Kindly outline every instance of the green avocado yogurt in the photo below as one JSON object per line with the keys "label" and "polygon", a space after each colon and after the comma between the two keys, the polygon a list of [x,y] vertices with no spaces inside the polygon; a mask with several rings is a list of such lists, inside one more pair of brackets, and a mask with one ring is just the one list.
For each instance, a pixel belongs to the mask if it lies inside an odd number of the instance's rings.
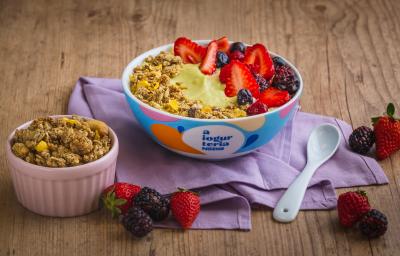
{"label": "green avocado yogurt", "polygon": [[178,75],[171,79],[171,83],[180,83],[184,89],[183,88],[183,93],[188,99],[193,100],[199,100],[206,105],[218,107],[223,108],[234,105],[236,101],[236,97],[226,97],[224,90],[224,86],[219,80],[218,76],[220,72],[216,72],[212,75],[204,75],[196,64],[184,64]]}

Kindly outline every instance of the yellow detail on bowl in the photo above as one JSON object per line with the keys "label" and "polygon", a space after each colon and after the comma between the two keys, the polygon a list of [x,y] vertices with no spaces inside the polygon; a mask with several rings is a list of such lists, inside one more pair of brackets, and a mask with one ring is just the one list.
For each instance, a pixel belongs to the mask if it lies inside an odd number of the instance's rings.
{"label": "yellow detail on bowl", "polygon": [[259,118],[255,118],[246,120],[235,120],[231,121],[231,123],[247,131],[254,131],[260,128],[264,125],[267,120],[266,121],[266,116],[259,116]]}

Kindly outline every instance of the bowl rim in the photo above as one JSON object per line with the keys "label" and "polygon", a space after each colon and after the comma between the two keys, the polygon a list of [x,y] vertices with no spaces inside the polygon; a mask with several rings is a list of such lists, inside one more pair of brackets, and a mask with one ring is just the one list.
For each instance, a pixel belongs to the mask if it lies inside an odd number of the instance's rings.
{"label": "bowl rim", "polygon": [[[283,105],[279,107],[265,113],[256,115],[236,118],[218,119],[207,119],[188,117],[174,114],[164,111],[160,110],[149,105],[143,102],[137,98],[133,95],[130,89],[130,84],[129,77],[132,72],[133,68],[137,66],[142,63],[136,63],[139,59],[143,59],[155,52],[166,51],[173,47],[173,43],[169,43],[155,48],[150,49],[131,60],[124,70],[121,78],[125,95],[126,95],[137,103],[141,106],[149,109],[158,113],[159,114],[168,116],[179,120],[200,121],[208,123],[223,122],[229,122],[244,121],[271,115],[282,110],[283,109],[298,100],[302,94],[303,90],[303,80],[301,75],[297,68],[290,62],[286,59],[280,55],[270,51],[267,51],[274,57],[279,57],[283,59],[294,71],[300,82],[299,88],[295,95],[287,102]],[[204,45],[208,44],[212,40],[192,40],[199,44]]]}
{"label": "bowl rim", "polygon": [[[82,174],[82,176],[88,175],[88,173],[94,173],[98,172],[102,170],[100,166],[106,165],[108,160],[114,156],[118,155],[119,145],[118,139],[116,134],[110,126],[108,126],[111,137],[111,141],[112,145],[110,150],[104,155],[100,158],[94,161],[80,165],[76,166],[64,167],[51,167],[36,165],[25,161],[18,157],[12,152],[11,147],[11,141],[16,131],[17,130],[26,128],[32,123],[34,119],[22,124],[13,130],[7,139],[6,144],[6,151],[9,164],[13,165],[18,164],[24,168],[19,168],[22,172],[31,176],[35,174],[31,172],[32,168],[41,173],[54,175],[54,174],[63,176],[63,174],[72,175]],[[54,118],[71,117],[74,115],[48,115],[47,117]],[[80,117],[91,120],[95,118],[88,117],[77,115]]]}

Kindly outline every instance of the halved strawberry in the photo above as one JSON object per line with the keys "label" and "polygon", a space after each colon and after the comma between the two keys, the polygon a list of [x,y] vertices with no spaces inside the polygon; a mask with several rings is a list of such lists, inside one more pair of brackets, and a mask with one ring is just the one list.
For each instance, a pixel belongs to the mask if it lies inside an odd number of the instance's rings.
{"label": "halved strawberry", "polygon": [[250,71],[246,65],[236,60],[232,60],[230,64],[231,65],[229,74],[226,78],[226,84],[224,92],[226,96],[231,97],[237,95],[238,91],[243,88],[248,89],[251,93],[253,97],[258,98],[259,94],[259,86]]}
{"label": "halved strawberry", "polygon": [[288,92],[283,90],[278,89],[274,87],[269,87],[260,94],[260,98],[259,99],[270,108],[271,107],[278,107],[284,104],[290,100],[290,96]]}
{"label": "halved strawberry", "polygon": [[191,63],[195,64],[201,62],[206,53],[206,48],[203,47],[194,42],[189,39],[184,37],[177,38],[174,44],[174,54],[181,57],[184,63]]}
{"label": "halved strawberry", "polygon": [[265,46],[261,44],[256,44],[250,47],[247,47],[245,54],[245,56],[243,62],[247,64],[251,64],[260,66],[259,67],[259,72],[262,76],[268,80],[272,78],[275,72],[273,62]]}
{"label": "halved strawberry", "polygon": [[227,37],[225,36],[217,40],[216,41],[218,45],[218,50],[220,51],[227,52],[229,49],[230,45]]}
{"label": "halved strawberry", "polygon": [[221,68],[219,76],[219,81],[220,79],[221,83],[226,83],[227,79],[230,75],[231,71],[232,63],[231,61],[230,63],[226,65]]}
{"label": "halved strawberry", "polygon": [[216,56],[218,49],[218,45],[216,41],[213,41],[208,45],[206,54],[203,59],[200,66],[200,69],[203,74],[209,75],[213,74],[216,69]]}

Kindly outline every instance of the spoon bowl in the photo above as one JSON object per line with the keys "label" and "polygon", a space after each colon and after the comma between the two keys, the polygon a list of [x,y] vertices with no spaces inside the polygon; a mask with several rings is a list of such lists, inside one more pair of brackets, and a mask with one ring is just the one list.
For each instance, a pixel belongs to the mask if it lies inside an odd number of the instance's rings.
{"label": "spoon bowl", "polygon": [[334,126],[330,125],[321,125],[313,130],[309,138],[307,145],[307,152],[308,162],[324,162],[332,156],[336,151],[340,141],[340,137],[338,129]]}
{"label": "spoon bowl", "polygon": [[323,124],[313,130],[309,138],[307,145],[307,163],[303,170],[295,179],[278,202],[274,210],[273,215],[274,219],[281,222],[290,222],[295,219],[299,211],[304,195],[312,176],[319,167],[329,159],[330,159],[337,150],[340,143],[340,134],[338,128],[330,124]]}

